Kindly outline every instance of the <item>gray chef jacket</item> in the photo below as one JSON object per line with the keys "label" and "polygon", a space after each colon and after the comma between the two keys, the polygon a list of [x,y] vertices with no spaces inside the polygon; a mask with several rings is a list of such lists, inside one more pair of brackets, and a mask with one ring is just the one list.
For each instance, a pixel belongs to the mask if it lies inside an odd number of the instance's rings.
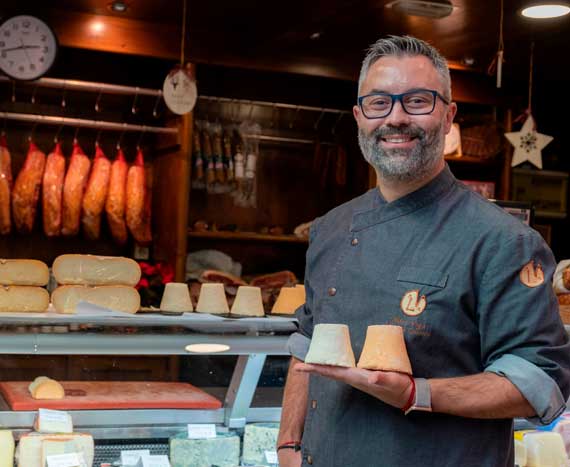
{"label": "gray chef jacket", "polygon": [[[289,347],[293,355],[303,358],[315,325],[321,323],[348,324],[354,353],[359,359],[368,325],[387,324],[403,326],[414,376],[426,378],[450,378],[490,371],[506,377],[518,388],[536,410],[539,422],[548,423],[563,411],[570,389],[570,346],[558,313],[558,306],[551,284],[555,263],[552,253],[538,234],[515,218],[470,190],[455,178],[447,167],[425,187],[387,204],[377,188],[336,208],[313,223],[307,259],[305,284],[307,296],[306,304],[297,310],[300,331],[290,338]],[[333,467],[406,466],[492,467],[513,466],[512,419],[471,419],[436,413],[414,412],[408,415],[344,383],[313,375],[310,379],[307,412],[302,442],[303,466]]]}

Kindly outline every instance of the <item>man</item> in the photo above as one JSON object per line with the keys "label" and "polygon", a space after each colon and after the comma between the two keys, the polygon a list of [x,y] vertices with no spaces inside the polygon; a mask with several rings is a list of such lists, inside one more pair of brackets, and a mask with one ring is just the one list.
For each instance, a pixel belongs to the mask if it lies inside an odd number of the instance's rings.
{"label": "man", "polygon": [[[450,466],[500,467],[513,465],[512,417],[528,417],[547,424],[563,411],[570,389],[570,346],[559,317],[557,303],[550,284],[555,265],[554,256],[536,232],[464,186],[453,177],[443,158],[444,137],[450,130],[457,107],[451,100],[450,74],[445,59],[430,45],[412,37],[390,37],[374,43],[364,61],[360,75],[358,104],[354,108],[362,154],[377,172],[378,187],[313,222],[305,280],[307,303],[296,312],[301,327],[288,343],[293,356],[285,390],[278,448],[280,467]],[[415,379],[399,373],[302,364],[315,324],[340,323],[349,325],[355,357],[360,356],[368,324],[402,325]]]}

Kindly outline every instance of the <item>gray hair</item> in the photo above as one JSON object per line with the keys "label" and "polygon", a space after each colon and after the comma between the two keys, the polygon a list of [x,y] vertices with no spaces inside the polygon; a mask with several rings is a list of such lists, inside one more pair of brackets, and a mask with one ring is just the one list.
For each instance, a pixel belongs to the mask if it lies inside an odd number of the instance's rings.
{"label": "gray hair", "polygon": [[359,92],[371,66],[382,57],[387,56],[394,56],[398,57],[409,56],[426,56],[432,63],[440,77],[444,88],[443,94],[446,99],[451,100],[451,81],[449,69],[446,59],[440,54],[438,50],[426,42],[411,36],[398,36],[392,35],[385,38],[380,39],[370,46],[364,59],[361,68],[358,87]]}

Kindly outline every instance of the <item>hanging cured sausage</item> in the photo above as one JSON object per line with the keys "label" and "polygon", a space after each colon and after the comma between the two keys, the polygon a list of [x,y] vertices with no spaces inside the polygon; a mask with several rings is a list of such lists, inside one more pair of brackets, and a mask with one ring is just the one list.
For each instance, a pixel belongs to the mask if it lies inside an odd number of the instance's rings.
{"label": "hanging cured sausage", "polygon": [[62,219],[62,197],[65,174],[65,166],[66,162],[61,149],[60,143],[56,143],[55,148],[47,157],[43,178],[42,193],[43,227],[45,233],[48,237],[59,236],[61,233]]}
{"label": "hanging cured sausage", "polygon": [[128,167],[122,150],[119,147],[115,161],[112,163],[111,170],[108,194],[105,206],[108,222],[114,240],[119,244],[125,244],[128,238],[128,234],[125,219],[126,184]]}
{"label": "hanging cured sausage", "polygon": [[91,163],[89,159],[83,152],[79,145],[75,141],[69,166],[65,177],[63,191],[63,205],[62,234],[68,236],[78,235],[81,217],[81,211],[83,196],[88,179]]}
{"label": "hanging cured sausage", "polygon": [[37,206],[39,199],[40,189],[44,172],[46,157],[44,153],[40,151],[34,143],[30,141],[29,149],[24,164],[17,177],[14,186],[12,194],[12,208],[15,227],[18,232],[23,233],[28,233],[32,231],[37,210]]}
{"label": "hanging cured sausage", "polygon": [[5,136],[3,134],[0,138],[0,234],[4,235],[9,233],[11,229],[11,195],[12,183],[11,160],[10,152],[8,150]]}
{"label": "hanging cured sausage", "polygon": [[105,155],[99,145],[96,145],[96,153],[92,168],[83,199],[83,209],[82,222],[84,232],[87,238],[92,240],[98,239],[100,235],[101,217],[107,198],[111,169],[111,163]]}
{"label": "hanging cured sausage", "polygon": [[147,184],[145,174],[144,160],[142,151],[139,147],[134,164],[128,169],[126,192],[126,220],[129,230],[138,244],[145,245],[151,242],[150,225],[150,190],[147,189]]}

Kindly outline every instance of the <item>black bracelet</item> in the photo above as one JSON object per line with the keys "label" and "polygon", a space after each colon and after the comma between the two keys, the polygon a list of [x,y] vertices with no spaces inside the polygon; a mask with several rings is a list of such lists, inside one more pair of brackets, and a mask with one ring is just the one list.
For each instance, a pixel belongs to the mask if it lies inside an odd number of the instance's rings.
{"label": "black bracelet", "polygon": [[287,444],[277,447],[277,451],[281,450],[282,449],[294,449],[295,452],[297,452],[301,450],[301,444],[297,443],[293,444]]}

